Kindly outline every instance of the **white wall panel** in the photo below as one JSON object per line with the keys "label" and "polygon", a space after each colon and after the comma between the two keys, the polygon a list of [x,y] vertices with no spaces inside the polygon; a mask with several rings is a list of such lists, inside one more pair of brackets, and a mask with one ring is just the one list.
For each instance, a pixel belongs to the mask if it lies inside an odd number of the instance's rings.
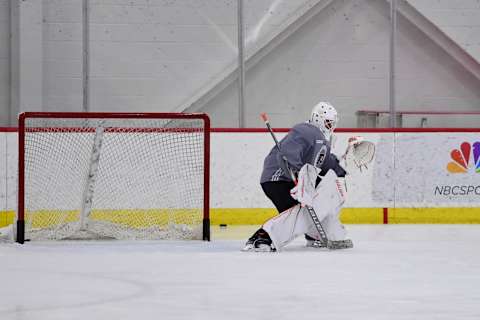
{"label": "white wall panel", "polygon": [[[361,133],[366,139],[376,143],[376,158],[366,171],[360,172],[347,167],[351,174],[347,178],[347,187],[348,193],[346,207],[400,207],[477,207],[480,203],[480,184],[478,178],[480,170],[480,141],[478,133],[390,133]],[[273,141],[268,133],[212,133],[211,142],[211,200],[210,204],[212,208],[267,208],[272,206],[264,194],[259,183],[264,158],[273,146]],[[8,138],[8,151],[6,157],[0,159],[0,167],[3,176],[0,176],[0,194],[8,194],[7,208],[11,210],[16,207],[17,143],[17,133],[4,133]],[[471,149],[468,159],[468,166],[464,173],[452,173],[447,170],[447,165],[453,161],[451,154],[452,150],[459,149],[461,144],[467,142]],[[346,148],[347,140],[354,133],[338,133],[333,152],[341,156]],[[6,139],[0,139],[0,148],[5,147]],[[459,194],[462,187],[471,192]],[[286,133],[277,133],[280,140]],[[110,185],[108,181],[103,181],[103,185]],[[116,205],[124,202],[119,198]],[[476,156],[472,148],[477,148]],[[172,162],[168,165],[176,165]]]}
{"label": "white wall panel", "polygon": [[[355,127],[357,123],[356,110],[389,110],[389,29],[389,2],[382,0],[367,1],[353,0],[333,2],[294,33],[247,72],[246,79],[246,126],[259,126],[257,113],[268,112],[276,126],[288,127],[307,118],[312,106],[323,99],[329,101],[340,111],[340,127]],[[397,110],[420,111],[480,111],[480,81],[415,26],[400,17],[399,21],[397,47],[396,86]],[[236,126],[235,108],[229,105],[236,100],[234,88],[238,85],[234,83],[205,105],[204,110],[212,115],[213,126]],[[453,122],[446,118],[435,121],[436,126],[463,126],[462,120],[457,118]],[[420,126],[420,118],[415,122],[409,121],[411,126]],[[425,1],[432,7],[436,7],[436,1]]]}
{"label": "white wall panel", "polygon": [[[104,0],[90,0],[90,60],[91,110],[114,111],[169,111],[188,106],[225,79],[237,65],[237,0]],[[258,127],[257,112],[269,112],[277,126],[289,126],[304,119],[313,105],[321,99],[328,99],[342,112],[341,127],[356,127],[355,111],[359,109],[388,109],[389,5],[386,0],[336,0],[319,12],[262,58],[246,75],[246,126]],[[9,0],[0,0],[0,111],[8,111],[8,97],[12,91],[22,97],[23,101],[13,100],[12,113],[16,113],[19,105],[38,110],[77,111],[82,110],[82,0],[11,1],[20,8],[22,28],[16,36],[32,49],[24,53],[20,62],[23,70],[14,65],[14,78],[21,82],[11,90],[6,77],[10,47],[7,31],[10,23],[8,5]],[[397,81],[398,110],[478,110],[480,98],[480,82],[417,28],[400,18],[399,23]],[[444,0],[408,0],[411,4],[469,53],[478,60],[480,31],[480,8],[477,0],[448,1]],[[307,0],[245,0],[245,13],[247,54],[254,48],[267,44],[272,35],[282,31],[289,32],[288,24],[316,5],[329,1]],[[203,109],[211,115],[214,126],[236,127],[238,110],[237,85],[235,81],[213,98]],[[8,123],[7,112],[1,112],[0,123]],[[20,52],[13,50],[15,60]]]}
{"label": "white wall panel", "polygon": [[69,0],[65,1],[51,0],[47,0],[43,2],[43,17],[44,21],[43,26],[43,52],[44,56],[43,61],[44,82],[43,87],[43,107],[44,111],[82,111],[82,105],[82,7],[82,0]]}
{"label": "white wall panel", "polygon": [[[480,166],[479,162],[476,173],[474,151],[475,143],[478,143],[476,157],[480,154],[480,141],[478,133],[455,133],[433,134],[398,133],[395,140],[395,165],[394,170],[395,204],[400,207],[412,207],[459,206],[478,206],[480,199],[480,181],[478,177]],[[469,145],[468,155],[462,154],[468,165],[464,173],[452,173],[447,170],[448,163],[454,161],[450,153],[456,149],[460,150],[460,145],[465,142]],[[445,186],[449,189],[455,186],[466,186],[466,194],[453,194],[461,191],[450,193],[449,191],[440,193],[440,189]],[[468,193],[468,187],[476,189]]]}
{"label": "white wall panel", "polygon": [[0,133],[0,211],[5,211],[7,207],[7,187],[6,183],[7,179],[7,152],[7,133]]}
{"label": "white wall panel", "polygon": [[125,111],[129,110],[150,111],[169,111],[184,101],[235,58],[236,50],[236,2],[228,1],[150,1],[123,2],[119,1],[92,1],[90,6],[91,72],[91,110]]}
{"label": "white wall panel", "polygon": [[9,119],[8,119],[10,104],[10,97],[9,99],[10,91],[10,74],[9,76],[10,68],[10,61],[9,57],[10,43],[9,35],[10,29],[10,12],[8,2],[10,0],[0,0],[0,115],[0,126],[4,125],[8,125]]}
{"label": "white wall panel", "polygon": [[46,60],[61,61],[69,61],[70,59],[74,61],[80,62],[82,58],[82,43],[79,41],[66,42],[52,41],[45,39],[43,48],[45,57]]}
{"label": "white wall panel", "polygon": [[7,199],[6,206],[7,210],[16,210],[17,206],[18,196],[17,198],[18,182],[18,135],[15,133],[6,133],[6,144],[7,150],[6,157],[6,183],[2,181],[6,187],[6,191]]}
{"label": "white wall panel", "polygon": [[475,0],[440,0],[436,1],[428,0],[407,0],[413,5],[424,15],[456,42],[479,62],[480,62],[480,32],[480,2]]}

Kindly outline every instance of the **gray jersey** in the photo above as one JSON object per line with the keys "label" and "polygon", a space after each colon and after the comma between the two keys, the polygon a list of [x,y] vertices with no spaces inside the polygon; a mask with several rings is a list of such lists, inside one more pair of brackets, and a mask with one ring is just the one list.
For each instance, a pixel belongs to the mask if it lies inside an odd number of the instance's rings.
{"label": "gray jersey", "polygon": [[269,181],[291,181],[290,176],[286,169],[282,156],[285,156],[288,161],[290,167],[295,173],[299,171],[304,164],[308,163],[322,169],[322,174],[325,174],[332,166],[335,157],[330,157],[330,141],[326,140],[321,131],[313,125],[308,123],[301,123],[294,126],[280,142],[281,155],[275,145],[265,159],[263,170],[261,177],[261,183]]}

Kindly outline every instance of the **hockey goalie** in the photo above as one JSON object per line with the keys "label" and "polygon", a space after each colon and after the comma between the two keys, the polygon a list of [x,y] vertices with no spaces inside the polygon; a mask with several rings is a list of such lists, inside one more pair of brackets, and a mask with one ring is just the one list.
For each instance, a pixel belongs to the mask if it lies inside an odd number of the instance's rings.
{"label": "hockey goalie", "polygon": [[279,215],[265,222],[247,241],[242,251],[278,251],[298,236],[304,235],[307,242],[307,247],[325,247],[331,249],[340,249],[353,247],[352,241],[346,238],[346,231],[339,219],[339,213],[345,201],[346,192],[345,179],[347,172],[346,168],[349,162],[354,165],[354,169],[361,169],[373,160],[375,148],[373,143],[365,141],[360,137],[351,137],[348,141],[348,146],[340,160],[334,154],[330,152],[332,137],[338,118],[335,108],[329,102],[320,102],[313,108],[310,119],[293,127],[282,141],[278,142],[265,114],[262,117],[275,142],[275,146],[265,158],[261,181],[262,189],[278,210]]}

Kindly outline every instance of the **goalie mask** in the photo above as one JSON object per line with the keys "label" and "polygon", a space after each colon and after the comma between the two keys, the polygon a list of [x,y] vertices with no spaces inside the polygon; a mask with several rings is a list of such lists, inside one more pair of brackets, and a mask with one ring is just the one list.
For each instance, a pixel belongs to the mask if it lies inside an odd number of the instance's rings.
{"label": "goalie mask", "polygon": [[338,119],[337,111],[335,109],[330,103],[326,102],[321,102],[313,107],[311,115],[309,122],[319,128],[324,135],[326,139],[330,139],[331,136],[336,126]]}

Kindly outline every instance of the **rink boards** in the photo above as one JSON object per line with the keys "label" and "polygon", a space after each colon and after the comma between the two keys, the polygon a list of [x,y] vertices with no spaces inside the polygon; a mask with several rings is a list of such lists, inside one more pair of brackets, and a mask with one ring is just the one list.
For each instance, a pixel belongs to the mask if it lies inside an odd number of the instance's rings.
{"label": "rink boards", "polygon": [[[348,224],[406,224],[410,223],[423,224],[437,223],[438,224],[475,224],[480,223],[480,208],[476,207],[448,207],[443,208],[343,208],[341,214],[341,222]],[[252,224],[256,225],[261,224],[276,214],[276,210],[271,208],[212,208],[210,212],[211,225],[248,225]],[[119,222],[132,227],[145,227],[144,223],[139,225],[138,221],[144,221],[145,219],[138,219],[139,211],[127,211],[123,211],[115,212],[109,211],[108,215],[102,214],[94,214],[93,219],[97,216],[103,219],[114,222]],[[161,226],[165,225],[165,220],[166,213],[158,213],[158,210],[150,210],[139,213],[142,215],[150,215],[148,221],[158,222],[157,225]],[[0,227],[11,224],[14,220],[15,212],[10,210],[0,212]],[[46,218],[42,219],[41,215],[45,213],[40,213],[40,217],[36,221],[36,227],[42,227],[48,225]],[[77,213],[71,213],[71,220],[75,219]],[[177,220],[184,221],[183,214],[181,214]]]}
{"label": "rink boards", "polygon": [[[376,158],[368,170],[361,173],[350,170],[351,174],[347,181],[349,191],[345,208],[342,212],[342,221],[346,223],[480,223],[480,132],[444,132],[440,131],[420,132],[342,132],[337,133],[334,151],[337,155],[343,154],[349,136],[360,135],[376,143]],[[219,130],[211,134],[211,196],[210,200],[212,224],[259,224],[275,214],[271,204],[264,195],[259,185],[259,177],[262,169],[263,159],[272,147],[273,143],[268,133],[257,130],[243,131]],[[0,160],[0,226],[13,222],[13,213],[16,209],[17,189],[16,179],[18,154],[16,132],[1,132],[0,137],[0,148],[2,156]],[[277,132],[278,138],[282,138],[286,132]]]}

